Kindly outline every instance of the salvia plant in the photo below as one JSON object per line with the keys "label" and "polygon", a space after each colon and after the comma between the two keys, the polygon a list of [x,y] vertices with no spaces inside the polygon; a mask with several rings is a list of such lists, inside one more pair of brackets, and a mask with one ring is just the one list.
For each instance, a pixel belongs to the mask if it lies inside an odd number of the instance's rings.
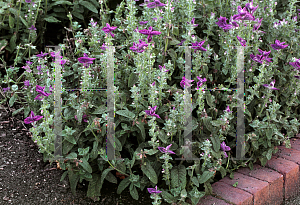
{"label": "salvia plant", "polygon": [[[188,204],[197,204],[201,197],[212,192],[211,184],[216,180],[217,172],[223,178],[228,172],[233,178],[233,171],[242,166],[249,166],[252,170],[254,161],[260,160],[263,167],[277,150],[276,146],[285,143],[286,147],[290,147],[289,139],[299,131],[299,78],[300,61],[299,56],[298,13],[295,0],[289,1],[287,10],[280,14],[280,20],[276,18],[276,2],[272,0],[268,1],[218,1],[214,7],[212,1],[174,0],[162,0],[148,1],[128,0],[121,2],[115,12],[115,19],[109,19],[105,14],[108,10],[105,0],[100,0],[102,22],[90,21],[87,29],[83,30],[78,22],[74,22],[71,12],[67,16],[71,24],[67,29],[74,41],[70,41],[68,34],[65,44],[60,44],[59,59],[55,50],[48,49],[32,56],[30,52],[22,75],[16,81],[12,78],[14,66],[8,70],[3,82],[7,84],[3,92],[11,107],[17,101],[23,102],[17,93],[24,92],[24,107],[14,112],[14,114],[24,110],[25,123],[34,125],[30,130],[45,159],[52,157],[55,148],[54,119],[55,63],[57,59],[62,69],[62,114],[62,144],[64,161],[60,161],[60,167],[65,170],[61,180],[68,176],[72,191],[75,195],[77,183],[86,180],[89,184],[87,196],[99,201],[103,183],[105,179],[112,183],[119,183],[113,173],[117,171],[126,177],[118,184],[117,194],[128,188],[135,201],[139,198],[137,189],[147,190],[153,200],[153,204],[161,204],[162,200],[169,203]],[[245,123],[245,155],[249,160],[235,160],[236,142],[236,102],[241,100],[235,93],[237,74],[236,64],[238,55],[236,47],[243,47],[244,54],[245,99],[244,103]],[[106,111],[107,96],[105,91],[87,90],[94,88],[106,88],[111,47],[115,55],[114,61],[115,127],[115,159],[111,160],[106,157],[107,127],[108,115]],[[192,99],[192,141],[184,141],[184,135],[186,114],[185,103],[187,99]],[[185,74],[185,46],[190,46],[192,63],[191,80]],[[175,160],[184,157],[187,143],[191,145],[193,158],[185,160]],[[37,32],[33,22],[27,25],[30,32]],[[141,10],[142,15],[137,16],[137,10]],[[189,87],[192,91],[192,95],[187,91]]]}

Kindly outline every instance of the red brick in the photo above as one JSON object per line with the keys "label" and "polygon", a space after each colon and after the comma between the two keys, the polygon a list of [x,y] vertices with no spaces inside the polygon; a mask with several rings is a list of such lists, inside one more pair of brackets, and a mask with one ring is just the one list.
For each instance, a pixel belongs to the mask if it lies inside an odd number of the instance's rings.
{"label": "red brick", "polygon": [[225,202],[225,201],[214,197],[210,195],[205,195],[207,196],[202,197],[197,205],[230,205],[229,203]]}
{"label": "red brick", "polygon": [[269,183],[261,180],[256,179],[252,177],[247,176],[238,172],[234,172],[234,178],[232,179],[227,176],[220,180],[220,181],[230,185],[232,186],[235,182],[238,182],[238,185],[236,187],[252,194],[254,198],[254,205],[262,204],[263,205],[267,204],[269,200]]}
{"label": "red brick", "polygon": [[273,169],[278,172],[282,174],[284,178],[284,196],[286,200],[297,196],[298,195],[299,187],[299,165],[294,162],[275,156],[271,156],[273,157],[266,163],[266,167]]}
{"label": "red brick", "polygon": [[253,196],[249,193],[238,188],[234,187],[222,182],[219,181],[212,184],[213,193],[225,200],[236,205],[253,205]]}
{"label": "red brick", "polygon": [[300,162],[300,151],[292,148],[290,149],[291,148],[287,148],[284,146],[278,146],[278,152],[273,156],[279,156],[281,158],[286,159],[290,161],[292,161],[298,164],[299,166]]}
{"label": "red brick", "polygon": [[273,170],[269,169],[265,167],[261,167],[260,165],[256,164],[253,165],[253,171],[248,168],[241,168],[236,171],[243,174],[244,174],[248,176],[256,178],[260,180],[267,181],[269,184],[269,203],[267,204],[274,205],[280,205],[283,203],[284,197],[284,190],[283,186],[284,184],[283,175]]}
{"label": "red brick", "polygon": [[295,149],[300,151],[300,140],[298,139],[294,140],[293,138],[292,140],[290,140],[292,150],[293,149]]}

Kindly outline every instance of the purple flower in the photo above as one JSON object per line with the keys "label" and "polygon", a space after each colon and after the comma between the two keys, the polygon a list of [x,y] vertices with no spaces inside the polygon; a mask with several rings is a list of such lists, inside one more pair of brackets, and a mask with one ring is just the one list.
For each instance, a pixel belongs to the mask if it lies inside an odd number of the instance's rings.
{"label": "purple flower", "polygon": [[150,85],[154,86],[155,85],[155,81]]}
{"label": "purple flower", "polygon": [[10,87],[6,87],[8,88],[3,88],[3,92],[5,93],[6,91],[10,90]]}
{"label": "purple flower", "polygon": [[29,80],[25,80],[24,82],[24,86],[30,86],[30,81]]}
{"label": "purple flower", "polygon": [[84,52],[84,57],[77,58],[79,59],[77,60],[81,63],[83,63],[84,67],[85,65],[87,69],[88,66],[87,64],[92,64],[93,62],[93,60],[97,59],[95,58],[89,58],[87,54],[85,53]]}
{"label": "purple flower", "polygon": [[148,3],[147,6],[149,8],[153,8],[158,7],[165,6],[167,5],[162,3],[158,0],[154,0],[154,2]]}
{"label": "purple flower", "polygon": [[26,60],[26,64],[32,65],[31,64],[34,62],[27,61]]}
{"label": "purple flower", "polygon": [[237,36],[238,41],[242,44],[241,45],[245,47],[246,45],[246,40],[242,39],[241,37]]}
{"label": "purple flower", "polygon": [[260,28],[262,20],[263,20],[263,17],[260,21],[259,18],[256,19],[256,20],[258,23],[253,26],[253,31],[259,30],[257,29]]}
{"label": "purple flower", "polygon": [[38,54],[35,56],[39,57],[43,58],[43,57],[47,56],[48,53],[45,53],[41,52],[41,54]]}
{"label": "purple flower", "polygon": [[230,151],[231,150],[229,146],[226,146],[225,142],[223,141],[220,146],[221,146],[221,150],[224,151],[225,158],[229,157],[228,156],[226,152],[226,151]]}
{"label": "purple flower", "polygon": [[140,53],[144,52],[146,50],[144,50],[146,46],[147,48],[148,44],[147,44],[140,39],[139,40],[139,44],[137,44],[134,42],[132,47],[130,47],[131,50],[135,52]]}
{"label": "purple flower", "polygon": [[[206,42],[204,41],[202,41],[198,43],[196,40],[196,42],[191,44],[193,45],[191,48],[196,50],[207,51],[206,49],[201,46]],[[195,50],[194,52],[196,52]]]}
{"label": "purple flower", "polygon": [[258,7],[259,6],[254,7],[253,4],[252,0],[251,2],[246,4],[245,6],[248,12],[253,15],[253,14],[256,10]]}
{"label": "purple flower", "polygon": [[276,50],[284,49],[285,48],[289,46],[287,45],[282,45],[286,42],[282,42],[282,44],[278,39],[277,41],[276,39],[275,44],[271,44],[271,47]]}
{"label": "purple flower", "polygon": [[223,111],[230,112],[232,113],[234,111],[230,111],[230,109],[228,105],[226,109],[226,110]]}
{"label": "purple flower", "polygon": [[218,25],[218,26],[224,29],[227,25],[228,26],[226,22],[227,20],[227,18],[225,17],[220,16],[219,21],[215,23]]}
{"label": "purple flower", "polygon": [[31,111],[31,115],[24,120],[25,125],[26,124],[29,124],[39,120],[43,118],[43,116],[38,116],[40,115],[35,116],[33,111]]}
{"label": "purple flower", "polygon": [[279,89],[274,87],[275,84],[275,80],[274,80],[269,84],[265,84],[262,86],[267,87],[270,89],[275,90],[281,90]]}
{"label": "purple flower", "polygon": [[197,76],[197,77],[199,81],[198,83],[197,81],[197,88],[198,90],[200,86],[201,87],[203,83],[207,81],[206,77],[205,79],[204,77],[203,79]]}
{"label": "purple flower", "polygon": [[162,147],[158,147],[158,148],[162,153],[166,153],[177,154],[172,151],[168,149],[170,148],[172,144],[168,145],[166,148]]}
{"label": "purple flower", "polygon": [[30,73],[31,71],[32,73],[32,71],[28,65],[21,67],[26,70],[26,71]]}
{"label": "purple flower", "polygon": [[182,43],[177,44],[181,46],[182,46],[183,42],[187,41],[185,40],[187,39],[184,39],[180,42]]}
{"label": "purple flower", "polygon": [[26,3],[31,3],[31,0],[25,0]]}
{"label": "purple flower", "polygon": [[162,68],[166,69],[165,68],[165,64],[163,68],[160,64],[159,66],[159,69],[163,72],[168,72],[170,70],[167,70],[163,71]]}
{"label": "purple flower", "polygon": [[35,98],[35,100],[39,100],[39,101],[43,100],[44,97],[43,96],[49,97],[48,96],[52,94],[50,93],[48,93],[44,92],[45,87],[46,86],[42,87],[38,85],[36,85],[36,91],[41,94],[38,94]]}
{"label": "purple flower", "polygon": [[97,22],[93,22],[93,18],[91,18],[91,23],[92,27],[95,27],[97,24]]}
{"label": "purple flower", "polygon": [[146,24],[149,22],[147,21],[143,21],[139,22],[141,25]]}
{"label": "purple flower", "polygon": [[139,33],[146,35],[148,35],[147,39],[148,41],[149,44],[152,40],[152,36],[155,35],[159,35],[162,33],[158,31],[152,31],[152,27],[150,25],[149,30],[143,29],[144,30],[139,30]]}
{"label": "purple flower", "polygon": [[112,27],[108,24],[110,23],[106,23],[106,26],[108,26],[101,29],[106,33],[110,33],[113,38],[114,36],[114,34],[110,32],[116,29],[118,27]]}
{"label": "purple flower", "polygon": [[[195,27],[199,26],[197,25],[199,24],[194,24],[195,18],[193,18],[191,22],[191,24]],[[190,24],[190,22],[187,22],[187,24]]]}
{"label": "purple flower", "polygon": [[185,85],[186,86],[188,87],[193,86],[188,83],[190,83],[194,81],[195,80],[190,80],[186,79],[183,75],[182,80],[180,83],[180,85],[183,89]]}
{"label": "purple flower", "polygon": [[242,10],[241,6],[238,6],[238,14],[237,14],[233,16],[233,20],[255,20],[255,18],[252,14],[248,12],[246,7],[245,6]]}
{"label": "purple flower", "polygon": [[[85,113],[82,117],[82,118],[84,122],[88,122],[88,121],[87,118],[86,120],[87,116]],[[75,115],[75,119],[78,121],[77,115]]]}
{"label": "purple flower", "polygon": [[150,106],[151,110],[145,110],[146,114],[152,116],[154,116],[160,118],[159,115],[155,114],[155,109],[156,111],[157,106],[154,106],[152,109]]}
{"label": "purple flower", "polygon": [[294,76],[295,78],[300,79],[300,76]]}
{"label": "purple flower", "polygon": [[260,49],[257,50],[262,54],[263,57],[268,57],[271,52],[272,51],[266,52],[268,51],[263,51]]}
{"label": "purple flower", "polygon": [[256,54],[257,55],[250,54],[250,58],[255,61],[259,63],[263,64],[262,59],[263,61],[262,57],[264,56],[260,55]]}
{"label": "purple flower", "polygon": [[163,192],[158,190],[157,191],[157,186],[154,188],[147,188],[148,192],[151,194],[153,194],[154,192],[154,194]]}
{"label": "purple flower", "polygon": [[29,28],[27,29],[31,30],[37,30],[33,25]]}
{"label": "purple flower", "polygon": [[296,61],[294,62],[289,62],[290,66],[291,64],[295,69],[300,70],[300,59],[296,59]]}
{"label": "purple flower", "polygon": [[104,44],[106,43],[103,43],[103,44],[100,48],[105,51],[107,47],[108,48],[109,47]]}

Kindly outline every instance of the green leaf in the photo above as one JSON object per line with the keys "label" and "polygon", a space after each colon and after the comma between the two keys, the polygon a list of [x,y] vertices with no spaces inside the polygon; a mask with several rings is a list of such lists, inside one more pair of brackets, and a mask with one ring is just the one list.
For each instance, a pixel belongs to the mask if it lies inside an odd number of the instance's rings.
{"label": "green leaf", "polygon": [[132,182],[130,185],[130,193],[133,199],[138,200],[139,196],[136,188]]}
{"label": "green leaf", "polygon": [[27,23],[24,19],[24,17],[23,19],[21,15],[20,18],[22,22],[25,26],[26,28],[30,28],[29,27]]}
{"label": "green leaf", "polygon": [[55,22],[61,22],[61,21],[52,16],[50,16],[43,19],[47,21],[48,22],[52,22],[50,23]]}
{"label": "green leaf", "polygon": [[14,27],[14,19],[10,14],[9,16],[9,27],[12,28]]}
{"label": "green leaf", "polygon": [[8,42],[6,39],[4,39],[0,41],[0,52],[2,50],[7,46]]}
{"label": "green leaf", "polygon": [[170,45],[176,45],[180,43],[182,43],[176,39],[177,38],[172,37],[172,41],[170,41]]}
{"label": "green leaf", "polygon": [[221,166],[219,170],[221,173],[223,179],[226,175],[226,173],[227,173],[225,168]]}
{"label": "green leaf", "polygon": [[233,185],[233,187],[236,187],[238,184],[238,182],[235,182]]}
{"label": "green leaf", "polygon": [[18,96],[15,92],[12,97],[13,98],[10,98],[9,102],[9,106],[12,107],[17,98],[17,96]]}
{"label": "green leaf", "polygon": [[93,114],[102,114],[106,112],[107,108],[105,105],[102,105],[96,109],[97,110],[92,113]]}
{"label": "green leaf", "polygon": [[123,179],[120,183],[117,190],[117,194],[121,194],[124,189],[131,183],[129,179],[130,179],[130,177],[126,177],[128,178]]}
{"label": "green leaf", "polygon": [[104,170],[101,175],[101,179],[99,185],[99,190],[101,190],[104,180],[109,172],[114,169],[112,168],[108,168]]}
{"label": "green leaf", "polygon": [[112,183],[118,184],[117,183],[117,178],[110,172],[109,171],[105,178],[106,180]]}
{"label": "green leaf", "polygon": [[71,143],[75,145],[76,143],[77,145],[77,143],[73,135],[68,135],[66,134],[66,130],[62,130],[62,136],[64,136],[64,140],[66,140]]}
{"label": "green leaf", "polygon": [[186,185],[186,169],[184,165],[180,165],[172,168],[171,173],[171,184],[172,188],[182,187],[181,188],[181,189],[185,189]]}
{"label": "green leaf", "polygon": [[[174,30],[172,30],[174,35],[179,36],[179,31],[178,27],[173,26],[175,27],[171,28]],[[180,43],[179,41],[178,45]],[[173,45],[175,45],[174,43]],[[171,43],[171,45],[172,45],[172,44]]]}
{"label": "green leaf", "polygon": [[98,10],[97,9],[94,5],[89,2],[85,1],[81,1],[78,3],[85,7],[91,11],[95,13],[98,13]]}
{"label": "green leaf", "polygon": [[143,164],[141,167],[141,169],[145,175],[149,178],[149,180],[155,184],[159,183],[158,182],[158,179],[155,171],[152,167],[150,163],[151,162],[146,162],[146,165]]}
{"label": "green leaf", "polygon": [[272,139],[273,134],[273,130],[269,128],[266,130],[267,139],[270,140]]}
{"label": "green leaf", "polygon": [[274,149],[270,148],[267,153],[266,156],[267,159],[270,160],[272,156],[272,152],[273,150]]}
{"label": "green leaf", "polygon": [[139,79],[136,73],[131,73],[128,80],[128,87],[131,88],[138,80]]}
{"label": "green leaf", "polygon": [[61,5],[65,4],[69,5],[73,5],[73,3],[68,1],[60,0],[62,1],[57,1],[55,2],[51,5],[49,6],[52,7],[56,5]]}
{"label": "green leaf", "polygon": [[74,152],[71,153],[66,156],[66,158],[71,159],[76,159],[77,158],[77,154]]}
{"label": "green leaf", "polygon": [[177,55],[175,51],[173,49],[169,49],[168,52],[168,53],[171,57],[172,59],[176,60],[177,59]]}
{"label": "green leaf", "polygon": [[97,195],[96,192],[97,194],[96,188],[98,177],[96,181],[95,178],[96,177],[94,173],[92,176],[92,179],[94,180],[89,181],[88,189],[87,193],[87,197],[90,197],[91,198],[100,196],[99,192]]}
{"label": "green leaf", "polygon": [[71,191],[75,197],[76,194],[76,187],[79,180],[79,176],[72,171],[73,170],[68,169],[68,174],[69,180]]}
{"label": "green leaf", "polygon": [[84,16],[81,14],[77,12],[71,12],[71,14],[75,16],[75,17],[80,19],[83,20],[84,20]]}
{"label": "green leaf", "polygon": [[199,179],[199,183],[202,184],[208,181],[214,174],[214,172],[206,171],[204,171],[204,172]]}
{"label": "green leaf", "polygon": [[65,171],[61,177],[60,181],[63,181],[66,176],[68,173],[68,171]]}
{"label": "green leaf", "polygon": [[165,201],[169,203],[170,204],[175,203],[177,201],[175,197],[168,192],[163,190],[161,194],[161,195]]}
{"label": "green leaf", "polygon": [[218,135],[214,135],[211,137],[210,138],[212,141],[214,150],[216,151],[214,152],[218,152],[220,149],[220,143],[221,145],[220,140]]}
{"label": "green leaf", "polygon": [[132,112],[128,110],[119,110],[115,113],[117,114],[128,118],[133,120],[135,118],[135,114]]}
{"label": "green leaf", "polygon": [[265,157],[261,157],[259,158],[261,162],[262,167],[263,166],[264,167],[265,166],[267,162],[267,158]]}
{"label": "green leaf", "polygon": [[10,41],[9,45],[10,43],[10,49],[13,50],[16,48],[16,34],[15,34],[11,37]]}
{"label": "green leaf", "polygon": [[92,173],[92,168],[89,163],[85,158],[81,158],[82,162],[79,162],[79,166],[80,164],[87,172]]}
{"label": "green leaf", "polygon": [[25,108],[24,113],[24,117],[25,119],[28,115],[30,111],[30,107],[29,106]]}
{"label": "green leaf", "polygon": [[141,132],[141,136],[143,140],[144,143],[146,136],[144,127],[144,123],[141,122],[141,120],[137,121],[139,122],[139,124],[137,123],[134,124],[139,128]]}
{"label": "green leaf", "polygon": [[198,180],[194,175],[191,179],[192,182],[198,187],[199,187],[199,181]]}
{"label": "green leaf", "polygon": [[15,115],[24,109],[24,107],[21,108],[13,112],[12,115],[13,117]]}

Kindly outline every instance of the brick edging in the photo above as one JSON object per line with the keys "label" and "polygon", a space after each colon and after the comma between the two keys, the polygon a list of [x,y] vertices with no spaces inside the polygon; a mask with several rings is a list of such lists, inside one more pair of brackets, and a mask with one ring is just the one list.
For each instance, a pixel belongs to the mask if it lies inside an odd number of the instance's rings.
{"label": "brick edging", "polygon": [[[234,172],[234,177],[232,181],[228,175],[219,181],[212,184],[213,194],[212,196],[206,196],[200,199],[199,203],[196,205],[228,205],[232,204],[237,205],[282,205],[286,199],[287,200],[294,198],[298,195],[300,188],[300,179],[299,181],[300,174],[299,170],[300,160],[300,137],[298,134],[296,137],[291,139],[291,149],[288,149],[283,146],[277,146],[279,150],[276,152],[263,168],[259,160],[253,165],[253,169],[252,171],[248,168],[240,168]],[[238,181],[238,185],[234,188],[233,184]]]}

